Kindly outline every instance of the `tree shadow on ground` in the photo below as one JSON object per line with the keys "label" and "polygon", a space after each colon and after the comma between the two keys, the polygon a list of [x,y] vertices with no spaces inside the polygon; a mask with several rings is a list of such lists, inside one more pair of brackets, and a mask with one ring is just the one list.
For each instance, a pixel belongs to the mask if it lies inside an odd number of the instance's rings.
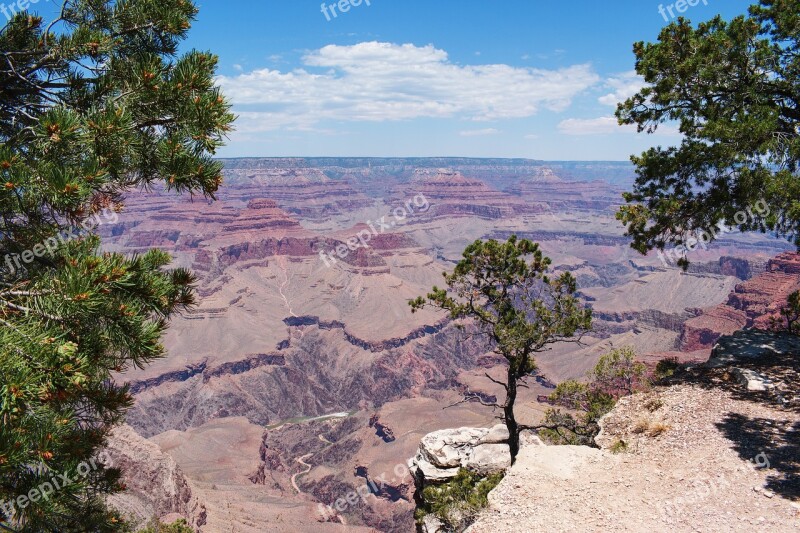
{"label": "tree shadow on ground", "polygon": [[[706,364],[692,365],[678,369],[675,374],[659,383],[666,385],[681,383],[694,384],[704,388],[726,390],[734,399],[767,405],[771,407],[800,413],[800,337],[786,334],[752,330],[724,338],[725,347],[723,351],[728,355],[716,358],[716,367]],[[776,385],[773,389],[765,391],[750,391],[738,381],[732,370],[734,367],[751,370],[766,378]]]}
{"label": "tree shadow on ground", "polygon": [[733,444],[733,449],[745,460],[752,462],[757,466],[761,463],[765,464],[763,457],[753,460],[760,454],[764,454],[768,463],[768,471],[766,488],[779,495],[792,500],[800,500],[800,422],[783,422],[765,418],[751,418],[738,413],[729,413],[724,420],[716,424],[720,430]]}

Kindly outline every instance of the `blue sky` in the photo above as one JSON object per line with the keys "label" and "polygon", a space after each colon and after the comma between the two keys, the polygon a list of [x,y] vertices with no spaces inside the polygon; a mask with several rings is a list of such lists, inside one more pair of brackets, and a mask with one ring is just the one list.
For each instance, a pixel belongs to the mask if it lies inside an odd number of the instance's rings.
{"label": "blue sky", "polygon": [[[613,118],[614,102],[631,94],[641,83],[633,74],[632,44],[639,40],[653,41],[666,22],[658,10],[676,1],[632,0],[371,0],[335,17],[321,13],[321,0],[199,0],[200,13],[184,47],[211,50],[220,56],[219,80],[241,118],[228,146],[220,152],[221,156],[433,156],[522,157],[550,160],[624,160],[654,144],[670,145],[680,141],[673,129],[653,137],[617,127]],[[698,5],[686,8],[684,15],[694,21],[706,20],[719,13],[728,18],[744,13],[751,0],[690,0]]]}

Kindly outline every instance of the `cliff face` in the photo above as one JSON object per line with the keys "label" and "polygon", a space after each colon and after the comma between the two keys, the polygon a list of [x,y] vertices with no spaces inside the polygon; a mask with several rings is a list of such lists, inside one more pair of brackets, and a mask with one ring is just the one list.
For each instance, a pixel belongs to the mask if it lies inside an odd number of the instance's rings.
{"label": "cliff face", "polygon": [[[324,321],[315,316],[298,316],[294,317],[288,317],[283,321],[289,326],[305,326],[316,325],[322,330],[338,329],[343,331],[345,339],[353,346],[374,352],[379,352],[402,347],[414,340],[440,332],[449,321],[445,319],[439,321],[437,324],[429,326],[427,325],[416,328],[407,335],[400,338],[395,338],[377,342],[373,342],[361,339],[347,331],[344,323],[337,321]],[[292,345],[289,343],[286,346],[287,348]]]}
{"label": "cliff face", "polygon": [[559,177],[550,169],[544,169],[520,180],[507,189],[510,194],[542,205],[544,209],[551,211],[576,209],[589,210],[607,210],[612,209],[621,204],[621,190],[610,188],[608,182],[598,181],[567,181]]}
{"label": "cliff face", "polygon": [[427,170],[417,170],[409,183],[399,187],[395,193],[395,201],[399,206],[406,200],[422,194],[431,205],[426,217],[473,216],[489,219],[498,219],[522,213],[532,213],[536,211],[535,207],[510,194],[495,190],[482,181],[468,178],[456,171],[449,169],[439,169],[435,171]]}
{"label": "cliff face", "polygon": [[133,517],[139,524],[145,523],[155,518],[171,521],[178,517],[185,518],[189,524],[199,531],[206,522],[207,516],[205,503],[199,500],[190,483],[172,457],[163,453],[157,445],[140,437],[130,426],[124,425],[115,429],[109,440],[106,451],[111,459],[111,466],[121,469],[126,487],[125,492],[109,497],[110,504],[125,515]]}
{"label": "cliff face", "polygon": [[278,353],[270,354],[255,354],[239,361],[223,363],[208,369],[206,361],[195,365],[189,365],[185,369],[166,373],[154,378],[129,382],[131,394],[138,394],[148,389],[155,388],[170,383],[178,383],[185,382],[196,376],[202,376],[202,382],[205,383],[216,377],[242,374],[263,366],[286,366],[286,357]]}
{"label": "cliff face", "polygon": [[269,198],[274,200],[278,206],[290,213],[309,220],[325,220],[348,211],[372,206],[374,202],[363,194],[354,190],[347,180],[331,180],[321,170],[309,168],[305,169],[296,168],[288,169],[248,168],[239,169],[226,166],[226,179],[233,187],[229,192],[229,198],[247,201],[253,198]]}
{"label": "cliff face", "polygon": [[[767,262],[765,272],[736,286],[726,302],[703,312],[698,316],[687,321],[682,328],[680,344],[681,350],[688,352],[712,347],[720,336],[730,334],[745,327],[768,328],[772,317],[777,317],[789,294],[800,289],[800,253],[784,253]],[[736,268],[735,263],[730,263],[730,268]]]}
{"label": "cliff face", "polygon": [[[355,409],[366,403],[378,406],[410,396],[421,388],[451,381],[463,369],[475,368],[484,349],[480,341],[460,342],[460,329],[427,326],[411,333],[408,337],[373,343],[361,340],[347,333],[342,324],[321,322],[317,317],[287,318],[287,325],[301,333],[279,352],[251,356],[241,361],[209,366],[205,363],[131,383],[137,395],[137,402],[127,419],[140,433],[148,437],[170,429],[185,429],[198,426],[216,417],[244,415],[253,423],[264,425],[302,413],[309,416]],[[370,354],[368,362],[348,365],[336,355],[354,348]]]}

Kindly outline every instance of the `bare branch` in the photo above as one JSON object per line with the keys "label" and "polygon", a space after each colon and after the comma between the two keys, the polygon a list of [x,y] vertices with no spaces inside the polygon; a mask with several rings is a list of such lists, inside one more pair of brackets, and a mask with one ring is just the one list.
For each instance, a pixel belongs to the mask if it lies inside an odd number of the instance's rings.
{"label": "bare branch", "polygon": [[[477,393],[471,392],[466,392],[463,399],[450,405],[443,407],[445,409],[459,405],[465,403],[470,403],[477,400],[482,406],[502,409],[503,407],[502,405],[495,403],[485,402]],[[497,418],[503,419],[502,416]]]}
{"label": "bare branch", "polygon": [[491,377],[488,373],[484,373],[485,377],[487,378],[494,383],[500,385],[507,391],[508,391],[508,385],[505,383],[495,379]]}

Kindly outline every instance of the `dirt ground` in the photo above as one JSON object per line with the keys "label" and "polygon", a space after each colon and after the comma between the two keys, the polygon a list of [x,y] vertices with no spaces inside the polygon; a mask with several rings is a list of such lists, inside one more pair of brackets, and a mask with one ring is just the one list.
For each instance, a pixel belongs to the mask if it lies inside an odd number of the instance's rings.
{"label": "dirt ground", "polygon": [[[800,532],[800,414],[795,406],[781,405],[763,394],[743,394],[734,387],[714,386],[712,376],[705,375],[693,382],[624,398],[602,422],[603,430],[597,440],[603,449],[567,446],[526,446],[521,452],[516,464],[489,497],[490,506],[470,528],[469,533],[498,533],[532,531],[651,532],[661,531],[694,532],[744,531]],[[715,376],[725,382],[723,369]]]}

